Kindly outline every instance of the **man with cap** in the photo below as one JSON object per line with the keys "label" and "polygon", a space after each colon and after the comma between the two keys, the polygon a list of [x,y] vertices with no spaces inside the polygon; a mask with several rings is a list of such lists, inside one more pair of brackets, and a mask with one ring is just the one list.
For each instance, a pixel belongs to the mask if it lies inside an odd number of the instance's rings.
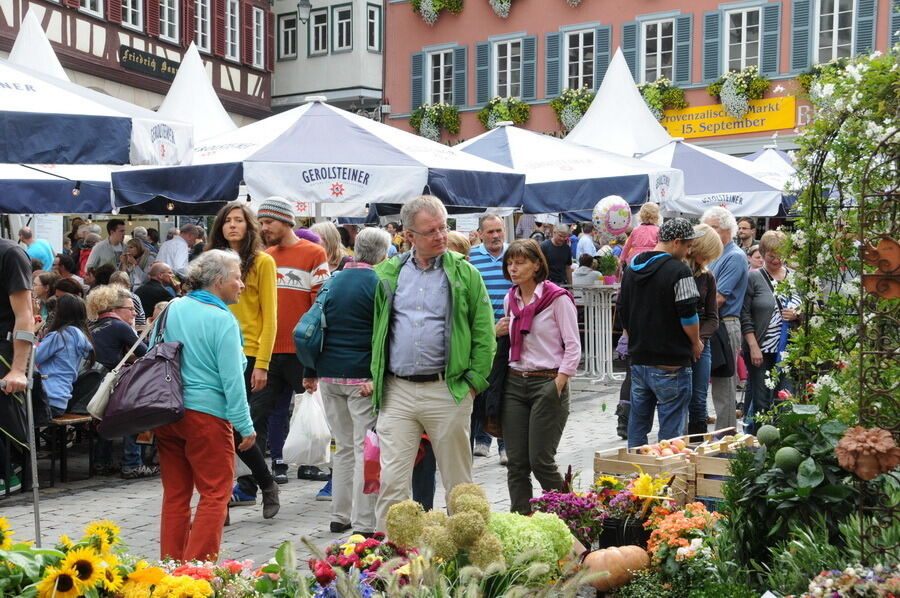
{"label": "man with cap", "polygon": [[[303,368],[296,355],[293,332],[298,321],[314,302],[321,286],[330,275],[326,252],[321,246],[300,238],[294,233],[295,214],[291,201],[275,196],[262,201],[257,213],[264,242],[269,246],[266,252],[274,258],[276,266],[277,306],[277,330],[265,388],[250,395],[250,408],[259,447],[265,452],[268,439],[268,419],[279,403],[289,402],[295,393],[303,392]],[[281,459],[281,447],[272,446],[272,471],[276,482],[287,483],[287,465]],[[239,478],[237,491],[255,497],[257,486],[251,476]]]}
{"label": "man with cap", "polygon": [[699,334],[699,319],[697,311],[698,290],[690,269],[682,260],[688,255],[692,240],[703,234],[695,232],[688,220],[674,217],[660,228],[658,242],[654,249],[635,256],[625,270],[617,304],[622,323],[628,335],[631,361],[631,407],[628,426],[628,447],[645,445],[653,422],[654,406],[659,418],[659,440],[669,439],[683,434],[684,416],[692,393],[692,363],[698,359],[703,347]]}

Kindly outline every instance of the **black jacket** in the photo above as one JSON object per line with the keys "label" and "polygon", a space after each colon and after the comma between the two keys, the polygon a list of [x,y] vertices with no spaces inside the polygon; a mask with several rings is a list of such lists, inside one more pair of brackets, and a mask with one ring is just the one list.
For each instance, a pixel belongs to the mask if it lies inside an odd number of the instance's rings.
{"label": "black jacket", "polygon": [[629,352],[632,364],[643,365],[692,366],[692,345],[682,326],[698,322],[697,305],[699,293],[690,269],[687,265],[667,253],[659,251],[642,252],[633,259],[625,271],[618,299],[617,306],[629,338]]}

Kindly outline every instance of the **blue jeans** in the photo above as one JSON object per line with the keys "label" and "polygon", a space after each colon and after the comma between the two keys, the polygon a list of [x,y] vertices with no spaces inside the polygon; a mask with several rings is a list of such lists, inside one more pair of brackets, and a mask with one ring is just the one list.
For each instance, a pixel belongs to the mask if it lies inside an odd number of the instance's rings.
{"label": "blue jeans", "polygon": [[[490,447],[494,437],[483,430],[483,421],[472,417],[472,446],[479,445]],[[505,448],[504,438],[497,438],[498,450],[504,450]]]}
{"label": "blue jeans", "polygon": [[699,359],[692,365],[692,393],[688,409],[688,422],[697,423],[701,422],[705,425],[707,418],[707,398],[710,379],[711,365],[711,351],[709,342],[707,340]]}
{"label": "blue jeans", "polygon": [[754,415],[766,412],[772,408],[774,399],[778,392],[783,389],[787,389],[793,392],[793,383],[781,373],[777,376],[775,389],[770,389],[765,385],[766,375],[778,363],[779,353],[762,353],[763,363],[757,367],[752,364],[749,351],[744,351],[744,357],[748,372],[745,394],[745,415],[743,419],[745,432],[755,434],[759,427],[759,423],[754,421]]}
{"label": "blue jeans", "polygon": [[628,448],[647,445],[649,432],[652,427],[655,407],[659,421],[658,439],[667,439],[682,435],[684,430],[684,418],[692,393],[692,368],[687,366],[671,371],[652,366],[640,365],[632,365],[631,407],[628,426]]}

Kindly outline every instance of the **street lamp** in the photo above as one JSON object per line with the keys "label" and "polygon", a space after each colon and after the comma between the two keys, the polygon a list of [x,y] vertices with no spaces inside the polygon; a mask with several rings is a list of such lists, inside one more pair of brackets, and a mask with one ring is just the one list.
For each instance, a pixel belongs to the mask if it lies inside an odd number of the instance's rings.
{"label": "street lamp", "polygon": [[299,0],[297,4],[297,10],[299,21],[305,26],[309,20],[312,7],[310,0]]}

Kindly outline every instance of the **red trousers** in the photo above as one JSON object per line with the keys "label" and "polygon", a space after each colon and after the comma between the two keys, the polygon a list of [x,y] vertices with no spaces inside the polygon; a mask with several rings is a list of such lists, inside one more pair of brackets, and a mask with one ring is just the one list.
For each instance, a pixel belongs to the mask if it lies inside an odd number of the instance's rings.
{"label": "red trousers", "polygon": [[[185,410],[185,416],[181,421],[155,429],[163,490],[160,549],[161,558],[167,557],[178,560],[216,560],[219,552],[234,474],[234,443],[231,423],[226,420],[199,411]],[[195,487],[201,496],[192,521],[190,504]]]}

